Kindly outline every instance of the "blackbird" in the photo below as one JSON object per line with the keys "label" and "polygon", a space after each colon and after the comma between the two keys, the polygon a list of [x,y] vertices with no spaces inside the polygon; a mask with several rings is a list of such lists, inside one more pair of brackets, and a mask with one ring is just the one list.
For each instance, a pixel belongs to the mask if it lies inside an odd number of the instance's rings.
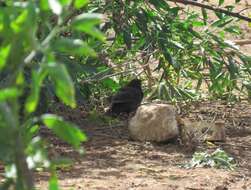
{"label": "blackbird", "polygon": [[137,79],[134,79],[131,81],[125,86],[119,89],[117,93],[111,98],[111,103],[110,107],[107,114],[116,115],[114,116],[119,115],[124,113],[128,114],[135,111],[139,106],[140,105],[143,98],[143,92],[141,86],[141,80]]}

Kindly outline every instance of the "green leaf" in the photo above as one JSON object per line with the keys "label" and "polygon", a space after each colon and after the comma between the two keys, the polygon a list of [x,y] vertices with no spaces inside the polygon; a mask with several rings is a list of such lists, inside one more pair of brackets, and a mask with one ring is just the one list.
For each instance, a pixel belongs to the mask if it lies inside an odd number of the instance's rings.
{"label": "green leaf", "polygon": [[179,10],[180,12],[181,8],[177,6],[178,7],[173,7],[169,9],[169,12],[172,13],[173,18],[174,17],[178,16]]}
{"label": "green leaf", "polygon": [[74,3],[74,7],[77,9],[79,9],[83,7],[90,2],[88,1],[90,0],[75,0]]}
{"label": "green leaf", "polygon": [[171,41],[167,42],[169,43],[177,48],[181,49],[185,49],[182,44],[176,41],[169,40]]}
{"label": "green leaf", "polygon": [[109,88],[110,89],[113,91],[115,91],[119,89],[120,87],[120,86],[117,82],[110,78],[106,78],[108,79],[104,79],[102,82],[102,84],[103,84],[105,88]]}
{"label": "green leaf", "polygon": [[27,99],[25,106],[26,111],[29,113],[30,113],[35,111],[38,104],[40,92],[40,89],[43,81],[47,74],[45,71],[41,70],[37,71],[39,72],[33,71],[32,76],[32,84],[31,93]]}
{"label": "green leaf", "polygon": [[74,107],[76,106],[75,95],[75,91],[73,82],[65,66],[66,65],[55,63],[57,62],[51,61],[50,61],[47,66],[48,71],[51,78],[55,85],[56,90],[56,94],[59,98],[62,101],[67,105]]}
{"label": "green leaf", "polygon": [[59,15],[62,13],[63,8],[61,4],[58,0],[48,0],[48,3],[50,8],[54,14]]}
{"label": "green leaf", "polygon": [[233,19],[231,18],[225,17],[222,19],[220,19],[216,21],[213,23],[212,24],[213,27],[223,27],[233,21]]}
{"label": "green leaf", "polygon": [[5,66],[7,59],[7,58],[9,54],[11,45],[9,44],[3,47],[1,47],[0,52],[0,70]]}
{"label": "green leaf", "polygon": [[72,0],[59,0],[60,4],[63,6],[67,6],[71,4]]}
{"label": "green leaf", "polygon": [[189,32],[195,37],[199,39],[203,40],[203,38],[200,33],[192,29],[189,29]]}
{"label": "green leaf", "polygon": [[221,6],[224,2],[224,0],[219,0],[219,1],[218,5]]}
{"label": "green leaf", "polygon": [[41,10],[46,11],[48,11],[50,9],[49,5],[48,0],[40,0],[40,6]]}
{"label": "green leaf", "polygon": [[57,39],[53,44],[54,49],[55,49],[62,52],[69,53],[76,55],[83,56],[83,55],[87,56],[91,56],[95,57],[96,56],[96,52],[85,42],[79,39]]}
{"label": "green leaf", "polygon": [[131,49],[132,41],[131,37],[131,33],[127,31],[131,29],[125,29],[125,31],[123,33],[123,38],[126,45],[128,49]]}
{"label": "green leaf", "polygon": [[208,17],[207,12],[205,8],[202,8],[201,11],[202,11],[203,19],[205,26],[207,23],[207,21]]}
{"label": "green leaf", "polygon": [[148,20],[147,14],[143,8],[142,10],[141,10],[138,12],[136,12],[136,17],[135,22],[137,26],[143,33],[147,32],[147,28]]}
{"label": "green leaf", "polygon": [[153,0],[149,0],[149,4],[150,3],[154,6],[155,6],[156,9],[161,9],[161,8],[165,10],[169,9],[169,5],[163,0],[157,0],[159,1]]}
{"label": "green leaf", "polygon": [[215,15],[220,19],[224,18],[224,13],[218,12],[219,11],[214,11]]}
{"label": "green leaf", "polygon": [[180,64],[178,64],[170,53],[167,48],[164,48],[163,50],[162,48],[163,54],[165,58],[173,67],[176,71],[180,70]]}
{"label": "green leaf", "polygon": [[102,18],[103,20],[103,16],[102,14],[94,13],[84,13],[79,15],[74,18],[73,23],[75,25],[82,25],[84,27],[92,27],[101,23]]}
{"label": "green leaf", "polygon": [[85,134],[73,124],[69,122],[64,121],[61,117],[51,114],[46,114],[42,116],[42,120],[45,125],[50,129],[60,138],[70,144],[75,148],[79,148],[80,144],[85,141],[87,140],[87,138]]}
{"label": "green leaf", "polygon": [[198,21],[193,21],[192,24],[194,27],[200,27],[205,25],[204,22]]}
{"label": "green leaf", "polygon": [[2,12],[0,12],[0,31],[1,33],[4,28],[4,13]]}
{"label": "green leaf", "polygon": [[95,27],[88,29],[89,28],[83,29],[81,30],[80,28],[80,30],[99,40],[103,42],[104,42],[106,38],[104,34],[99,30],[96,28]]}
{"label": "green leaf", "polygon": [[236,63],[232,57],[230,57],[228,58],[229,64],[227,66],[228,69],[230,74],[230,78],[233,80],[236,80],[238,76],[239,72],[239,68],[237,63]]}
{"label": "green leaf", "polygon": [[79,31],[85,32],[86,33],[93,37],[98,39],[102,41],[106,40],[105,39],[105,37],[102,32],[98,30],[95,26],[101,23],[102,17],[103,17],[102,14],[94,13],[85,13],[75,17],[75,19],[73,21],[73,28]]}
{"label": "green leaf", "polygon": [[25,81],[24,76],[24,72],[23,74],[22,70],[20,70],[17,75],[16,78],[16,85],[23,85],[24,81]]}
{"label": "green leaf", "polygon": [[240,35],[241,33],[241,29],[237,26],[228,26],[230,27],[226,27],[225,26],[224,31],[234,34]]}
{"label": "green leaf", "polygon": [[[249,28],[251,28],[251,22],[248,23]],[[248,17],[251,18],[251,13],[250,14],[249,12]]]}
{"label": "green leaf", "polygon": [[235,0],[235,3],[238,3],[242,0]]}
{"label": "green leaf", "polygon": [[19,33],[21,30],[23,26],[23,25],[27,19],[28,15],[28,10],[24,10],[12,23],[11,21],[11,28],[12,28],[14,32]]}
{"label": "green leaf", "polygon": [[49,182],[49,190],[59,190],[58,181],[57,176],[54,174],[53,174],[50,179]]}
{"label": "green leaf", "polygon": [[33,120],[29,120],[27,121],[26,121],[24,125],[22,125],[24,129],[23,132],[23,137],[24,141],[26,144],[30,144],[31,147],[32,145],[31,143],[33,138],[38,135],[40,127],[39,125],[34,125],[34,121]]}
{"label": "green leaf", "polygon": [[17,88],[13,87],[8,87],[10,88],[0,89],[0,102],[8,100],[14,98],[18,97],[20,94],[19,90]]}
{"label": "green leaf", "polygon": [[227,169],[233,170],[235,166],[234,161],[234,159],[226,154],[223,150],[218,149],[211,153],[211,154],[203,152],[195,152],[191,161],[185,167],[189,168],[198,167],[213,167]]}

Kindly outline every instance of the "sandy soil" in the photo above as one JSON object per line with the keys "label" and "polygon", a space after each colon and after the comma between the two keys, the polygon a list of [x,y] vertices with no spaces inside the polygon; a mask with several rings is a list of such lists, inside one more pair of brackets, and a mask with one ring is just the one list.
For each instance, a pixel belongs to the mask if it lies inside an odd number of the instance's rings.
{"label": "sandy soil", "polygon": [[[213,147],[205,144],[200,144],[196,149],[196,151],[214,150],[219,147],[226,151],[229,155],[233,156],[237,163],[237,169],[232,171],[210,168],[205,168],[185,169],[180,167],[191,159],[193,152],[176,142],[161,144],[135,142],[130,140],[127,129],[124,122],[118,126],[108,126],[99,122],[89,121],[86,113],[83,108],[74,110],[70,110],[61,108],[60,113],[70,120],[76,123],[85,131],[89,138],[88,142],[83,144],[85,151],[85,155],[80,155],[66,144],[56,138],[47,130],[42,130],[42,135],[46,137],[52,146],[50,150],[50,155],[54,158],[60,156],[66,156],[74,160],[74,164],[68,167],[58,169],[59,183],[63,190],[77,189],[82,190],[184,190],[251,190],[251,107],[250,103],[237,103],[233,105],[226,104],[225,102],[201,102],[180,105],[181,114],[182,118],[189,118],[195,120],[202,120],[210,121],[216,117],[224,120],[227,131],[227,142]],[[40,190],[48,189],[49,172],[36,172],[36,183]],[[240,25],[244,32],[242,39],[251,39],[251,29],[246,22],[240,22]],[[237,6],[237,10],[241,10],[246,7],[250,0],[242,0],[240,5]],[[251,45],[241,46],[241,49],[251,56]],[[235,0],[224,0],[230,5]],[[243,13],[248,15],[249,9]],[[216,0],[210,1],[215,4]]]}
{"label": "sandy soil", "polygon": [[[62,189],[112,190],[110,189],[123,190],[197,190],[251,190],[251,107],[250,103],[237,103],[233,105],[226,104],[225,102],[203,102],[187,104],[181,107],[181,117],[196,120],[204,119],[202,120],[210,121],[216,117],[224,120],[227,131],[227,143],[211,147],[203,144],[197,147],[196,151],[214,150],[219,147],[226,151],[229,155],[233,156],[237,163],[237,169],[232,171],[210,168],[185,169],[179,166],[186,163],[191,159],[193,152],[177,143],[158,144],[134,142],[129,139],[128,132],[125,124],[118,126],[110,126],[88,121],[86,114],[83,110],[63,110],[62,113],[67,118],[77,123],[87,134],[89,138],[88,142],[83,145],[85,149],[85,154],[81,156],[64,143],[54,138],[48,131],[44,131],[44,135],[49,137],[49,140],[53,146],[51,153],[54,157],[61,156],[68,156],[74,160],[74,164],[70,167],[58,169],[59,183]],[[49,177],[47,172],[38,172],[36,178],[37,184],[42,190],[48,187],[47,181]],[[241,21],[240,26],[244,32],[241,39],[251,39],[251,29],[246,22]],[[250,6],[251,2],[242,0],[235,11],[239,11]],[[241,50],[250,55],[251,55],[251,45],[241,46]],[[232,4],[235,0],[225,0],[225,4]],[[248,16],[249,9],[242,13]],[[214,0],[209,3],[216,3],[219,1]],[[210,19],[214,19],[213,12]],[[236,40],[230,36],[229,39]]]}
{"label": "sandy soil", "polygon": [[[86,115],[82,112],[77,110],[63,113],[69,119],[76,121],[89,136],[89,141],[84,144],[85,150],[85,154],[81,156],[64,143],[56,139],[46,131],[42,133],[49,138],[53,146],[52,156],[67,156],[73,159],[74,163],[72,166],[58,170],[59,180],[62,189],[74,189],[103,190],[114,189],[123,190],[127,189],[136,190],[149,190],[153,189],[168,190],[175,189],[203,190],[210,189],[221,190],[225,189],[232,190],[243,189],[247,190],[251,189],[251,105],[244,103],[229,105],[222,102],[202,102],[200,103],[193,103],[180,106],[182,117],[196,120],[201,119],[211,121],[215,116],[224,120],[228,135],[226,143],[213,147],[202,144],[196,148],[197,151],[215,150],[218,146],[224,149],[227,153],[235,158],[238,166],[236,170],[232,171],[210,168],[185,169],[179,166],[188,162],[191,158],[193,152],[175,142],[163,144],[143,143],[131,141],[126,127],[122,125],[109,127],[91,122],[85,119]],[[48,172],[39,172],[36,179],[38,186],[42,189],[47,189]]]}

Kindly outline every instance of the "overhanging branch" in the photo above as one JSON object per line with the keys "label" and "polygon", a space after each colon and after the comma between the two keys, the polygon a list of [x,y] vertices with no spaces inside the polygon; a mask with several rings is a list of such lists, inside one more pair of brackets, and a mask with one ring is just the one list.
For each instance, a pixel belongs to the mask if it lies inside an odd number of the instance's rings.
{"label": "overhanging branch", "polygon": [[181,3],[187,5],[192,5],[203,8],[217,12],[226,14],[227,15],[241,19],[246,21],[251,22],[251,18],[245,16],[240,14],[240,13],[228,11],[228,10],[216,7],[215,7],[208,5],[200,3],[190,0],[166,0],[169,1],[179,3]]}

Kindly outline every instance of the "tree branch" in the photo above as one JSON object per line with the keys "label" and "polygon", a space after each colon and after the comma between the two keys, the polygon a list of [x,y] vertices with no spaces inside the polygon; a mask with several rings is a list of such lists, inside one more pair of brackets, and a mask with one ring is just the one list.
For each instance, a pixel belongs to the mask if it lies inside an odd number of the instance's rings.
{"label": "tree branch", "polygon": [[234,43],[241,46],[246,45],[247,45],[251,44],[251,39],[249,40],[250,39],[246,39],[244,40],[237,40],[233,41]]}
{"label": "tree branch", "polygon": [[21,130],[18,125],[18,121],[16,120],[17,116],[16,116],[8,105],[7,103],[3,102],[4,103],[0,103],[0,112],[3,116],[4,121],[5,119],[5,123],[9,129],[8,129],[13,139],[8,139],[10,140],[14,140],[14,147],[15,162],[17,169],[17,173],[18,177],[17,180],[18,188],[23,189],[29,190],[33,190],[34,188],[34,184],[32,172],[33,171],[29,170],[28,165],[26,161],[25,149],[21,135]]}
{"label": "tree branch", "polygon": [[180,3],[187,5],[191,5],[203,8],[217,12],[226,14],[227,15],[241,19],[246,21],[251,22],[251,18],[244,16],[237,12],[231,12],[225,9],[220,8],[200,3],[190,0],[166,0],[168,1]]}

